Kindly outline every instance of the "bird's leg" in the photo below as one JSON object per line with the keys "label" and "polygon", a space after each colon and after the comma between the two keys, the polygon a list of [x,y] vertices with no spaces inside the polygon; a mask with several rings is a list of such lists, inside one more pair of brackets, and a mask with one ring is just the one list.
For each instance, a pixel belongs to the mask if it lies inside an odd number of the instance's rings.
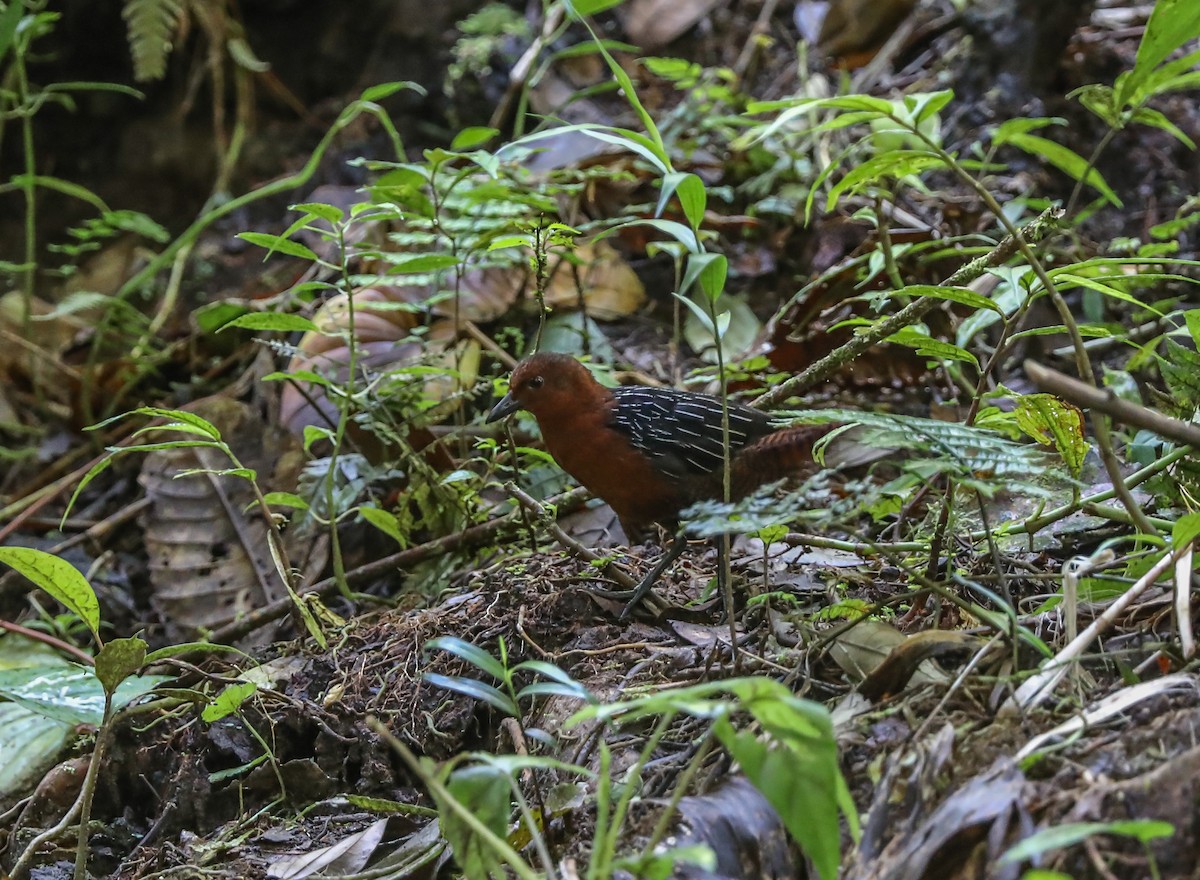
{"label": "bird's leg", "polygon": [[671,564],[677,560],[687,546],[687,537],[681,530],[659,560],[641,581],[634,590],[631,598],[619,616],[620,621],[626,619],[644,599],[659,578]]}

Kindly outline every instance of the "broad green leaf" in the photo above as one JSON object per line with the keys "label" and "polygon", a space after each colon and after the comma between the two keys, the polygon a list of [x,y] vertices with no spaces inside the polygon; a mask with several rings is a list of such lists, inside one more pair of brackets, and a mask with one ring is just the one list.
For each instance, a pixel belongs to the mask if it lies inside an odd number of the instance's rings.
{"label": "broad green leaf", "polygon": [[571,0],[571,4],[578,15],[585,16],[594,15],[619,5],[625,0]]}
{"label": "broad green leaf", "polygon": [[408,546],[408,537],[401,531],[397,517],[392,512],[369,506],[359,506],[358,512],[362,519],[396,541],[402,548]]}
{"label": "broad green leaf", "polygon": [[83,574],[71,564],[62,559],[40,550],[22,547],[0,547],[0,562],[8,565],[23,575],[79,617],[88,627],[97,639],[100,620],[99,604],[95,592]]}
{"label": "broad green leaf", "polygon": [[838,799],[836,789],[836,751],[832,763],[827,756],[801,752],[789,747],[779,745],[753,731],[737,732],[727,718],[718,718],[715,728],[716,734],[746,776],[774,808],[787,829],[813,863],[821,880],[835,880],[840,859],[840,837]]}
{"label": "broad green leaf", "polygon": [[238,316],[221,327],[221,331],[233,328],[237,328],[260,331],[287,333],[294,332],[320,332],[320,328],[309,318],[297,314],[287,313],[263,312],[254,312]]}
{"label": "broad green leaf", "polygon": [[[32,791],[56,762],[61,752],[75,737],[74,725],[45,716],[15,702],[0,702],[0,754],[5,755],[0,765],[0,799],[13,800]],[[22,8],[20,3],[14,3],[18,10]]]}
{"label": "broad green leaf", "polygon": [[95,673],[106,693],[115,693],[121,683],[138,672],[144,664],[147,652],[147,642],[137,637],[111,639],[100,649],[95,659]]}
{"label": "broad green leaf", "polygon": [[463,129],[455,136],[451,144],[451,149],[457,151],[469,151],[481,146],[494,138],[499,132],[495,128],[479,126],[474,126]]}
{"label": "broad green leaf", "polygon": [[202,711],[201,717],[205,722],[210,723],[221,719],[238,710],[243,703],[257,691],[257,685],[252,682],[243,681],[226,686]]}
{"label": "broad green leaf", "polygon": [[303,212],[312,216],[326,221],[332,225],[340,223],[345,217],[344,210],[334,205],[316,202],[309,202],[290,206],[288,210]]}
{"label": "broad green leaf", "polygon": [[1156,0],[1137,51],[1136,61],[1132,70],[1117,80],[1117,103],[1122,106],[1137,102],[1137,94],[1159,65],[1177,49],[1200,35],[1200,5],[1193,0]]}
{"label": "broad green leaf", "polygon": [[460,262],[459,258],[447,253],[408,254],[395,253],[381,255],[381,261],[388,266],[387,274],[412,274],[436,272],[443,269],[452,268]]}
{"label": "broad green leaf", "polygon": [[315,262],[321,262],[317,254],[301,243],[284,237],[270,234],[254,232],[237,233],[237,237],[269,251],[264,259],[277,252]]}
{"label": "broad green leaf", "polygon": [[974,355],[962,348],[951,343],[935,339],[912,328],[906,328],[887,337],[886,341],[906,346],[915,349],[919,355],[940,359],[968,363],[978,368],[978,361]]}
{"label": "broad green leaf", "polygon": [[1184,317],[1187,329],[1194,343],[1200,348],[1200,309],[1190,309],[1184,312]]}
{"label": "broad green leaf", "polygon": [[264,496],[265,502],[270,506],[280,507],[298,510],[309,510],[311,505],[308,500],[294,493],[281,491],[267,492]]}
{"label": "broad green leaf", "polygon": [[948,89],[936,92],[922,93],[905,96],[904,101],[914,123],[919,124],[931,117],[942,109],[955,97],[955,93]]}
{"label": "broad green leaf", "polygon": [[1192,542],[1200,535],[1200,513],[1189,513],[1179,518],[1172,527],[1172,541],[1175,547],[1180,547]]}
{"label": "broad green leaf", "polygon": [[1077,181],[1081,181],[1091,186],[1098,191],[1114,206],[1123,207],[1123,204],[1096,168],[1089,165],[1088,161],[1077,153],[1062,145],[1043,137],[1029,134],[1013,134],[1004,142],[1033,155],[1042,158]]}
{"label": "broad green leaf", "polygon": [[944,160],[936,154],[925,150],[891,150],[860,163],[850,171],[831,189],[827,199],[826,211],[833,211],[842,196],[860,193],[867,188],[888,180],[896,180],[946,166]]}
{"label": "broad green leaf", "polygon": [[1039,393],[1018,396],[1016,400],[1015,417],[1017,423],[1025,433],[1042,444],[1053,446],[1062,457],[1073,475],[1079,477],[1089,445],[1086,438],[1083,416],[1079,409],[1062,401],[1050,394]]}
{"label": "broad green leaf", "polygon": [[707,195],[704,183],[694,174],[687,172],[679,182],[677,192],[682,209],[692,228],[698,230],[703,222],[706,207]]}
{"label": "broad green leaf", "polygon": [[723,290],[728,264],[727,259],[723,254],[704,252],[688,256],[681,284],[681,293],[691,290],[694,283],[699,279],[702,291],[708,300],[715,301]]}
{"label": "broad green leaf", "polygon": [[[25,668],[0,671],[0,695],[38,714],[72,725],[98,726],[102,723],[105,703],[104,689],[92,668],[69,664]],[[123,707],[169,678],[166,676],[137,676],[123,680],[113,695],[113,710]]]}
{"label": "broad green leaf", "polygon": [[[506,840],[511,808],[511,783],[509,775],[499,768],[484,763],[454,770],[445,782],[447,793],[499,839]],[[438,801],[440,826],[464,875],[475,880],[505,876],[503,861],[490,844],[464,821],[457,812],[449,808],[435,790],[434,797]]]}

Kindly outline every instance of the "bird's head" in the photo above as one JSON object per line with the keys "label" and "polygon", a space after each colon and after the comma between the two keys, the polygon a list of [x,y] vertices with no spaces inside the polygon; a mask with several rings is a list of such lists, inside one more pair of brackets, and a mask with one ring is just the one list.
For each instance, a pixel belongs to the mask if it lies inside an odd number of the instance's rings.
{"label": "bird's head", "polygon": [[597,384],[589,371],[572,356],[551,352],[540,352],[528,357],[517,365],[510,378],[508,394],[500,400],[488,415],[487,422],[494,422],[522,409],[527,410],[540,420],[557,412],[567,412],[580,406],[589,391]]}

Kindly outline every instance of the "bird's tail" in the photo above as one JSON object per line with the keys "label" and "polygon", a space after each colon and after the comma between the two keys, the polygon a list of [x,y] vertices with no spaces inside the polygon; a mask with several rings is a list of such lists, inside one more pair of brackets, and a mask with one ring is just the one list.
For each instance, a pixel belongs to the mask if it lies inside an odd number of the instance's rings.
{"label": "bird's tail", "polygon": [[759,486],[784,478],[812,473],[816,468],[813,456],[813,444],[831,429],[828,425],[811,425],[787,428],[771,433],[739,451],[731,470],[731,488],[734,495],[739,497],[749,493]]}

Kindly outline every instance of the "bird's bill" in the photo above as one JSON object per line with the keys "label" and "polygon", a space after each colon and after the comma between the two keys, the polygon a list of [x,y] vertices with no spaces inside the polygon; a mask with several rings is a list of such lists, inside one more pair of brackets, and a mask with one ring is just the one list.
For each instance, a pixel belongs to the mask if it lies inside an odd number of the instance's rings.
{"label": "bird's bill", "polygon": [[502,398],[491,411],[486,420],[487,423],[492,423],[512,414],[521,408],[521,404],[509,393]]}

